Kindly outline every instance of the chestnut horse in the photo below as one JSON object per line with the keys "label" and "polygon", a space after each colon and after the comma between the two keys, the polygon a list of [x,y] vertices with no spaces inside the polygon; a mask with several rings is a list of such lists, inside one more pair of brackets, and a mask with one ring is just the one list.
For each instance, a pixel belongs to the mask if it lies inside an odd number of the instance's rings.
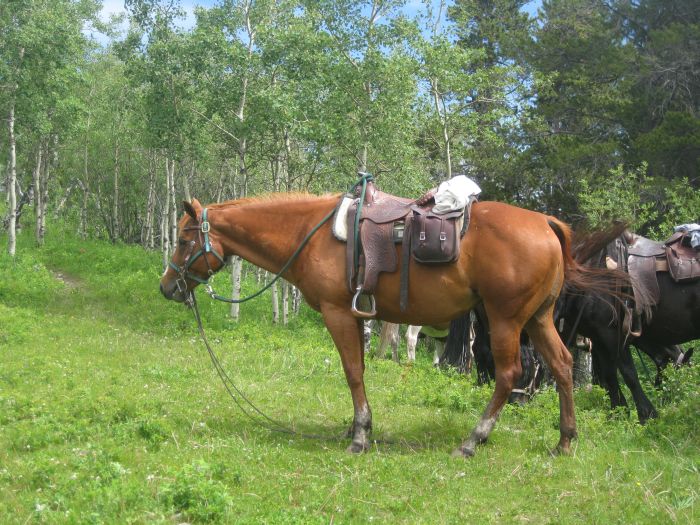
{"label": "chestnut horse", "polygon": [[[491,346],[495,363],[495,390],[480,420],[467,440],[453,454],[472,457],[477,445],[486,441],[521,371],[519,352],[520,331],[524,329],[549,366],[558,384],[560,403],[560,437],[556,451],[567,454],[576,431],[572,382],[572,358],[562,342],[553,323],[553,308],[564,281],[584,289],[596,282],[590,275],[591,270],[575,262],[570,255],[570,228],[555,218],[497,202],[478,202],[473,205],[468,231],[462,239],[460,257],[456,263],[430,266],[410,261],[408,306],[403,312],[399,306],[400,272],[381,273],[375,294],[377,318],[394,323],[447,327],[450,321],[482,302],[489,320]],[[223,266],[224,257],[236,255],[268,271],[278,273],[310,231],[332,213],[340,199],[340,195],[274,194],[269,196],[236,200],[203,207],[197,200],[184,204],[185,214],[180,220],[177,249],[160,282],[160,290],[166,298],[179,302],[186,301],[191,290]],[[365,391],[362,322],[351,314],[351,296],[346,283],[346,246],[332,235],[330,223],[326,222],[312,237],[283,275],[285,279],[297,286],[310,306],[320,312],[339,352],[354,407],[354,419],[348,435],[353,439],[347,451],[358,453],[367,450],[371,443],[372,415]]]}

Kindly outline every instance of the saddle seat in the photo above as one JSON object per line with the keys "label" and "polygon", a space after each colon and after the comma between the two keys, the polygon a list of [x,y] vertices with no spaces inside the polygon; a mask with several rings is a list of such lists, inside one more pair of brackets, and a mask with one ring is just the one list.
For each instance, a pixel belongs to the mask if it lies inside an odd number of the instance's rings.
{"label": "saddle seat", "polygon": [[651,240],[638,235],[631,234],[628,238],[629,244],[628,252],[630,256],[647,257],[663,256],[665,254],[664,243]]}
{"label": "saddle seat", "polygon": [[[354,315],[361,318],[373,318],[376,314],[373,294],[377,285],[379,274],[383,272],[393,273],[397,270],[398,262],[397,244],[401,244],[402,263],[401,270],[401,310],[405,309],[407,301],[409,255],[411,251],[411,225],[414,221],[414,216],[426,217],[431,214],[433,192],[429,192],[418,199],[401,198],[378,190],[370,180],[366,186],[364,203],[360,206],[358,195],[348,209],[346,222],[347,228],[346,263],[348,290],[354,294],[351,308]],[[459,240],[462,224],[452,220],[465,214],[464,210],[440,216],[439,235],[436,244],[438,252],[452,241],[451,251],[459,253]],[[437,260],[431,262],[451,262],[448,257],[443,259],[439,253],[435,254],[432,249],[431,253]],[[420,238],[425,242],[428,236],[423,226],[420,232]],[[359,306],[361,299],[370,304]],[[361,215],[357,220],[358,209]]]}

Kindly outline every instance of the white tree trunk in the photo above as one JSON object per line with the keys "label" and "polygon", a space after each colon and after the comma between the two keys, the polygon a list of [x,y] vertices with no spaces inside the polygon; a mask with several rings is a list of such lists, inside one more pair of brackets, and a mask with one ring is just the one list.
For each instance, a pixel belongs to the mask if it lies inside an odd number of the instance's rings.
{"label": "white tree trunk", "polygon": [[41,232],[41,216],[42,210],[41,201],[42,197],[41,184],[41,177],[43,153],[43,149],[41,140],[38,145],[35,161],[35,166],[33,172],[32,180],[34,195],[35,228],[35,238],[38,246],[43,245],[43,236]]}
{"label": "white tree trunk", "polygon": [[163,265],[164,269],[167,268],[168,262],[170,258],[170,246],[171,238],[170,234],[171,230],[170,225],[171,191],[170,193],[171,181],[170,161],[166,156],[165,160],[166,176],[166,181],[165,202],[161,209],[161,246],[163,257]]}
{"label": "white tree trunk", "polygon": [[39,189],[41,193],[41,196],[37,203],[39,208],[38,227],[38,231],[37,241],[39,245],[43,245],[46,231],[46,223],[47,209],[49,198],[49,183],[53,168],[58,164],[58,135],[54,134],[47,144],[46,156],[43,168],[43,177],[40,177]]}
{"label": "white tree trunk", "polygon": [[170,243],[170,253],[175,252],[175,245],[177,237],[177,208],[175,186],[175,159],[170,164],[170,168],[168,180],[168,199],[170,203],[170,237],[169,235]]}
{"label": "white tree trunk", "polygon": [[[237,256],[233,256],[231,265],[232,269],[231,273],[232,293],[232,299],[240,299],[242,272],[242,259]],[[230,316],[236,321],[238,321],[240,312],[240,305],[237,303],[231,303],[230,308]]]}
{"label": "white tree trunk", "polygon": [[272,320],[274,324],[279,323],[279,315],[280,311],[279,304],[279,299],[278,288],[277,283],[274,283],[271,288],[272,310]]}
{"label": "white tree trunk", "polygon": [[283,325],[287,325],[289,321],[289,300],[290,292],[289,294],[290,285],[287,281],[283,281],[282,288],[282,319]]}
{"label": "white tree trunk", "polygon": [[83,239],[87,239],[87,222],[89,194],[89,190],[87,186],[81,183],[80,185],[83,192],[81,207],[80,212],[80,219],[78,231],[78,235]]}
{"label": "white tree trunk", "polygon": [[14,130],[15,120],[15,107],[13,102],[10,107],[8,122],[9,139],[10,147],[8,190],[9,194],[9,207],[8,211],[9,215],[8,228],[8,252],[10,256],[14,257],[16,250],[16,210],[17,204],[16,183],[17,179],[16,168],[16,138]]}
{"label": "white tree trunk", "polygon": [[[234,300],[240,299],[242,278],[243,260],[237,256],[232,257],[231,274],[231,280],[232,286],[231,293]],[[238,321],[240,314],[240,304],[236,303],[231,303],[230,308],[230,315],[233,320]],[[241,198],[246,196],[245,190],[246,191],[245,185],[243,185],[240,195]],[[234,173],[231,175],[235,183],[236,174]],[[240,164],[244,164],[242,160]]]}
{"label": "white tree trunk", "polygon": [[159,220],[160,232],[160,240],[162,256],[162,262],[164,271],[168,266],[169,259],[168,246],[168,238],[167,211],[167,207],[163,207],[161,210],[160,221]]}
{"label": "white tree trunk", "polygon": [[156,181],[155,171],[154,167],[155,163],[152,152],[149,155],[149,174],[148,193],[146,207],[146,214],[142,230],[141,242],[144,247],[148,249],[154,249],[154,237],[153,233],[154,227],[154,221],[156,198],[156,189],[155,185]]}
{"label": "white tree trunk", "polygon": [[183,193],[186,201],[191,202],[192,198],[190,190],[190,182],[195,176],[196,163],[193,159],[192,163],[189,176],[187,175],[186,171],[182,168]]}
{"label": "white tree trunk", "polygon": [[293,287],[292,291],[293,299],[293,310],[295,315],[299,314],[302,297],[301,293],[297,287]]}
{"label": "white tree trunk", "polygon": [[[80,220],[78,232],[79,236],[83,239],[87,238],[87,225],[89,194],[89,152],[88,147],[90,135],[91,119],[91,112],[88,111],[87,116],[83,156],[83,174],[84,180],[80,184],[83,194],[82,204],[80,212]],[[89,99],[91,102],[96,87],[94,83],[90,87]]]}
{"label": "white tree trunk", "polygon": [[119,238],[121,229],[119,207],[119,194],[120,190],[119,179],[119,158],[120,146],[118,140],[115,146],[114,157],[113,188],[112,219],[112,233],[111,231],[112,242],[116,242]]}

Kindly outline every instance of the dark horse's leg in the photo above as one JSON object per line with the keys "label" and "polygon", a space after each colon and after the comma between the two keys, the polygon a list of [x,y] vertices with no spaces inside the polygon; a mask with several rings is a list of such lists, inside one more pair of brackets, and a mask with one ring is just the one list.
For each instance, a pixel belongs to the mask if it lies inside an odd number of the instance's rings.
{"label": "dark horse's leg", "polygon": [[628,405],[619,383],[617,373],[617,361],[614,350],[614,346],[610,347],[601,339],[594,337],[592,340],[592,358],[593,362],[594,376],[608,393],[612,409],[619,407],[627,407]]}
{"label": "dark horse's leg", "polygon": [[573,394],[573,358],[561,340],[554,326],[552,319],[552,305],[550,307],[540,311],[527,323],[526,330],[532,341],[537,352],[542,356],[549,367],[555,379],[560,402],[560,439],[555,450],[558,453],[569,454],[571,441],[577,436]]}
{"label": "dark horse's leg", "polygon": [[341,308],[333,304],[321,304],[321,310],[326,325],[340,354],[342,364],[353,401],[354,413],[353,423],[350,429],[351,444],[347,450],[354,453],[359,453],[369,449],[372,424],[372,417],[366,396],[363,378],[364,369],[363,332],[363,323],[352,315],[346,306]]}
{"label": "dark horse's leg", "polygon": [[453,456],[462,456],[469,457],[475,454],[476,446],[486,442],[515,384],[522,372],[519,351],[519,336],[522,327],[511,321],[502,319],[493,320],[489,317],[491,332],[490,338],[492,352],[495,364],[495,385],[494,392],[479,422],[466,442],[453,452]]}
{"label": "dark horse's leg", "polygon": [[493,356],[489,344],[489,331],[485,312],[478,306],[474,311],[474,328],[475,334],[472,349],[477,370],[477,381],[479,385],[488,384],[495,376],[495,366]]}
{"label": "dark horse's leg", "polygon": [[633,362],[629,344],[625,344],[619,349],[618,358],[618,366],[623,378],[631,393],[635,402],[640,423],[644,424],[648,419],[658,417],[658,413],[642,389],[634,362]]}

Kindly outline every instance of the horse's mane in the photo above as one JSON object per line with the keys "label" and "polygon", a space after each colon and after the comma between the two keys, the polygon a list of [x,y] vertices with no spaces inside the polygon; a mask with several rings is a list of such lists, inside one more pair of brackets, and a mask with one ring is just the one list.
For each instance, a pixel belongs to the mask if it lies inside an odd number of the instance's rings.
{"label": "horse's mane", "polygon": [[341,194],[330,194],[318,195],[306,192],[290,192],[286,193],[278,192],[274,192],[255,196],[225,201],[208,205],[209,208],[216,209],[245,206],[259,203],[280,202],[296,202],[321,199],[334,197],[338,198]]}

